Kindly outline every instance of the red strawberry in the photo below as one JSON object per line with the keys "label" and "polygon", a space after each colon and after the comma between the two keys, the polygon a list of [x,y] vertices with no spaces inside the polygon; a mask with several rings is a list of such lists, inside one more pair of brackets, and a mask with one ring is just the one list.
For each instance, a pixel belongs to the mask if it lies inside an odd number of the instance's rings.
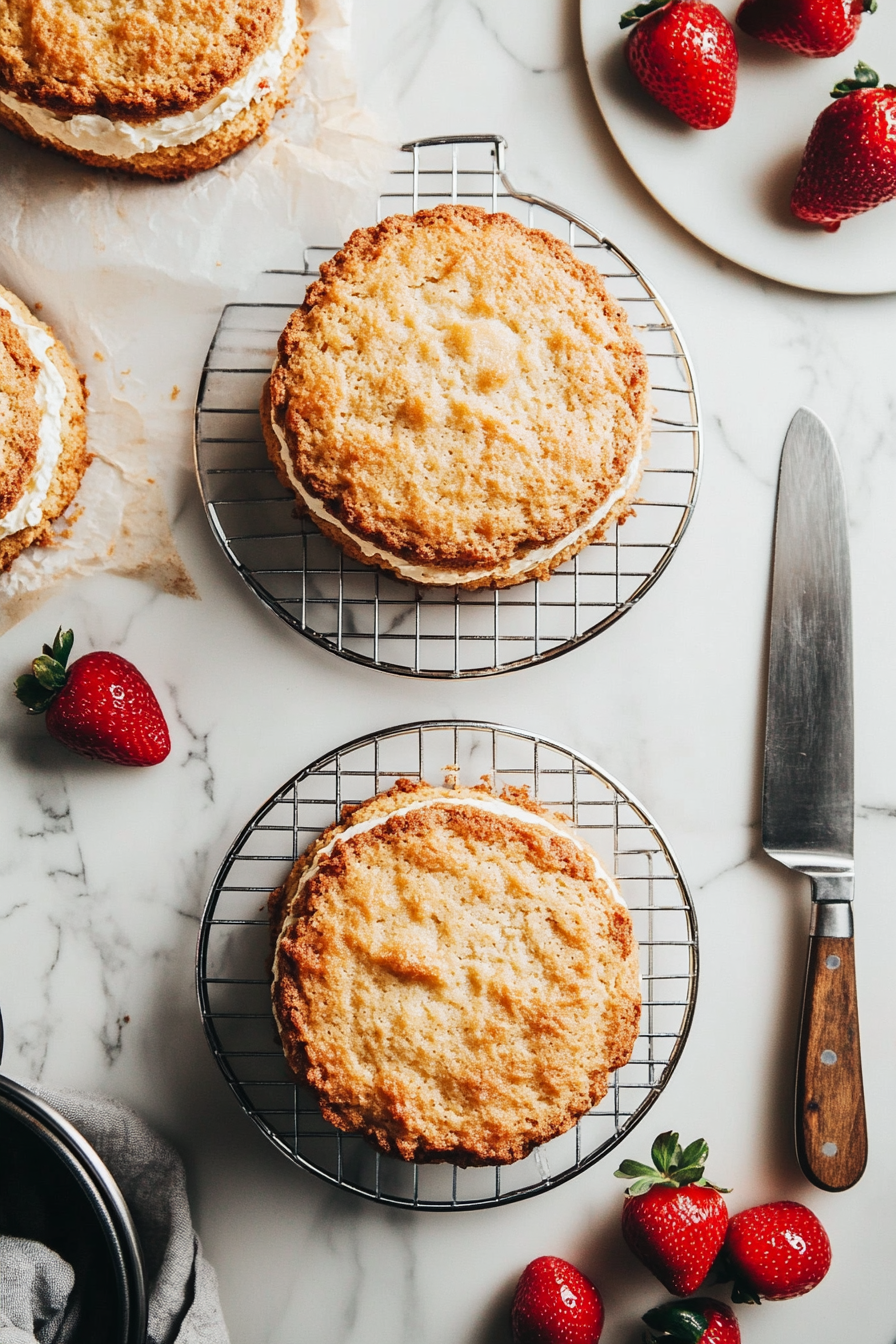
{"label": "red strawberry", "polygon": [[854,41],[864,12],[874,13],[877,7],[877,0],[744,0],[737,12],[736,22],[742,30],[758,40],[775,44],[800,54],[812,57],[827,57],[837,55]]}
{"label": "red strawberry", "polygon": [[32,662],[32,673],[19,677],[15,684],[17,696],[33,714],[46,712],[47,731],[65,746],[79,754],[120,764],[142,766],[160,763],[170,752],[168,727],[152,690],[134,664],[111,652],[90,652],[66,667],[73,642],[73,633],[59,629],[52,647],[44,645],[42,654]]}
{"label": "red strawberry", "polygon": [[721,1189],[702,1179],[708,1151],[705,1141],[699,1138],[682,1151],[677,1133],[667,1132],[658,1136],[652,1148],[653,1169],[636,1161],[624,1160],[615,1175],[625,1178],[636,1178],[628,1190],[622,1213],[622,1233],[631,1250],[670,1292],[683,1296],[695,1291],[706,1277],[724,1241],[729,1217]]}
{"label": "red strawberry", "polygon": [[600,1295],[589,1279],[568,1262],[554,1256],[544,1256],[532,1261],[523,1272],[518,1283],[512,1304],[511,1317],[514,1344],[597,1344],[603,1327],[604,1311]]}
{"label": "red strawberry", "polygon": [[840,81],[831,92],[836,101],[821,112],[810,134],[790,202],[793,215],[834,232],[843,220],[858,215],[896,197],[896,87],[888,84],[878,88],[879,76],[861,61],[855,67],[855,78]]}
{"label": "red strawberry", "polygon": [[636,25],[626,41],[625,52],[628,65],[634,75],[651,96],[685,122],[698,129],[718,128],[730,119],[735,101],[738,55],[733,28],[718,8],[704,0],[648,0],[622,15],[619,27]]}
{"label": "red strawberry", "polygon": [[741,1337],[738,1323],[730,1307],[712,1298],[700,1298],[681,1303],[677,1302],[665,1304],[646,1313],[642,1318],[651,1329],[661,1331],[652,1344],[740,1344]]}
{"label": "red strawberry", "polygon": [[761,1299],[780,1300],[800,1296],[810,1291],[825,1277],[831,1265],[831,1248],[827,1234],[815,1214],[805,1206],[791,1201],[778,1201],[743,1211],[731,1219],[724,1247],[724,1263],[734,1281],[732,1300],[757,1302]]}

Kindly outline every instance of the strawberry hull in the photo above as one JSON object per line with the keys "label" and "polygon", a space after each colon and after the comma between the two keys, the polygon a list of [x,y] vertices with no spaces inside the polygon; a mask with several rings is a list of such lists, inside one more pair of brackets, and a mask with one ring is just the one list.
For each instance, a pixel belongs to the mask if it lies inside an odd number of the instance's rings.
{"label": "strawberry hull", "polygon": [[667,1303],[646,1313],[642,1319],[652,1330],[662,1332],[650,1344],[741,1344],[741,1336],[737,1320],[731,1308],[713,1298],[698,1298],[682,1302]]}
{"label": "strawberry hull", "polygon": [[817,119],[809,138],[791,198],[791,211],[798,218],[834,232],[844,220],[867,211],[896,197],[896,89],[886,87],[857,90],[827,106]]}
{"label": "strawberry hull", "polygon": [[823,58],[837,55],[848,47],[856,38],[862,15],[869,7],[864,0],[744,0],[737,12],[736,23],[746,33],[754,38],[808,57]]}
{"label": "strawberry hull", "polygon": [[831,1246],[826,1232],[816,1215],[805,1206],[793,1201],[779,1201],[742,1211],[730,1220],[724,1248],[725,1261],[734,1279],[734,1301],[785,1300],[804,1295],[817,1286],[827,1274],[831,1263]]}
{"label": "strawberry hull", "polygon": [[524,1271],[518,1283],[511,1310],[512,1331],[514,1344],[598,1344],[604,1321],[604,1311],[601,1297],[592,1282],[571,1264],[555,1256],[543,1256],[531,1262]]}
{"label": "strawberry hull", "polygon": [[67,683],[45,713],[48,733],[69,749],[90,758],[127,766],[147,766],[160,763],[170,753],[170,739],[166,723],[152,689],[133,664],[113,653],[95,652],[78,659],[69,670]]}
{"label": "strawberry hull", "polygon": [[715,129],[729,121],[734,108],[738,55],[733,29],[716,7],[701,0],[672,0],[672,2],[640,19],[625,43],[625,57],[632,74],[654,99],[695,129]]}
{"label": "strawberry hull", "polygon": [[32,661],[32,670],[15,680],[15,694],[31,714],[45,714],[47,731],[65,747],[86,757],[129,766],[148,766],[160,763],[170,753],[170,739],[166,721],[153,691],[137,668],[121,656],[104,650],[89,653],[67,666],[74,639],[73,631],[59,628],[52,646],[44,644],[42,654]]}
{"label": "strawberry hull", "polygon": [[671,1293],[682,1296],[695,1292],[705,1280],[724,1241],[728,1224],[727,1208],[719,1192],[711,1187],[690,1184],[680,1188],[657,1185],[645,1193],[627,1197],[622,1212],[622,1233],[631,1250]]}

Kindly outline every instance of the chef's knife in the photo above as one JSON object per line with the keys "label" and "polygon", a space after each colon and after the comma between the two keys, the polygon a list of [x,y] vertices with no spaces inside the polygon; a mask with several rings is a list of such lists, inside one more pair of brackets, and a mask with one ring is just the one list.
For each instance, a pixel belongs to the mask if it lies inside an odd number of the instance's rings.
{"label": "chef's knife", "polygon": [[806,1176],[823,1190],[844,1190],[857,1183],[866,1166],[867,1148],[855,975],[852,907],[854,872],[853,692],[850,575],[845,496],[839,460],[830,432],[814,413],[802,407],[793,418],[785,438],[779,476],[774,550],[761,844],[772,858],[811,879],[813,904],[796,1085],[796,1140],[799,1162]]}

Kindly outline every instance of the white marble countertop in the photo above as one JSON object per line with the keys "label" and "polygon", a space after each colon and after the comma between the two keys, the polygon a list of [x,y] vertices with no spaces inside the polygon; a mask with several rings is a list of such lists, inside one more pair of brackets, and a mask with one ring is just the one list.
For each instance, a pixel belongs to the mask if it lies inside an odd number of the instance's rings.
{"label": "white marble countertop", "polygon": [[[740,1309],[748,1344],[861,1337],[863,1344],[893,1344],[896,1312],[888,1282],[896,1254],[892,965],[896,920],[888,855],[896,833],[894,630],[896,451],[894,440],[896,297],[837,299],[787,289],[736,269],[691,240],[648,197],[615,151],[592,100],[578,41],[576,0],[366,0],[356,16],[355,45],[366,97],[402,137],[494,130],[508,137],[512,179],[590,219],[635,257],[669,302],[688,340],[700,383],[707,433],[703,495],[678,557],[639,606],[600,637],[551,664],[489,680],[420,683],[356,667],[312,646],[259,606],[226,563],[206,527],[190,471],[189,421],[166,410],[172,381],[195,387],[214,313],[202,313],[193,330],[175,332],[146,393],[150,425],[169,427],[180,466],[171,483],[177,541],[202,593],[199,604],[166,597],[135,581],[102,576],[69,588],[3,638],[0,661],[8,684],[61,622],[78,630],[80,647],[115,648],[134,660],[157,688],[172,728],[172,757],[156,770],[126,772],[68,756],[6,695],[0,704],[0,987],[8,1038],[3,1070],[23,1079],[107,1091],[135,1106],[184,1152],[199,1232],[218,1274],[233,1344],[499,1344],[513,1285],[528,1259],[551,1252],[571,1259],[596,1280],[608,1305],[607,1344],[634,1344],[640,1314],[666,1295],[625,1249],[618,1231],[621,1190],[610,1158],[559,1189],[504,1209],[443,1215],[389,1212],[328,1187],[280,1157],[239,1109],[207,1050],[192,982],[197,920],[212,876],[229,841],[268,793],[309,760],[353,736],[408,719],[457,715],[523,726],[570,744],[625,782],[665,828],[696,896],[703,971],[692,1035],[672,1082],[623,1151],[641,1157],[663,1127],[711,1142],[711,1177],[733,1188],[731,1211],[774,1198],[802,1199],[817,1211],[831,1233],[835,1261],[827,1281],[803,1300]],[[808,916],[808,893],[759,853],[757,833],[767,599],[776,466],[787,421],[802,402],[826,418],[840,446],[849,495],[854,574],[857,716],[857,955],[871,1156],[866,1176],[852,1192],[827,1196],[805,1183],[795,1162],[791,1133],[793,1060]]]}

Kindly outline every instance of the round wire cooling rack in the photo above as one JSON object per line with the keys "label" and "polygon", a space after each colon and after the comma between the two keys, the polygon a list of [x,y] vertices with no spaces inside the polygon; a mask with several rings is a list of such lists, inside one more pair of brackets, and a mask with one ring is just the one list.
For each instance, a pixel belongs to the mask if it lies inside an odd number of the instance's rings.
{"label": "round wire cooling rack", "polygon": [[411,160],[392,174],[390,186],[379,198],[378,217],[444,202],[470,203],[512,213],[526,224],[553,231],[602,272],[608,288],[626,310],[647,354],[654,406],[652,440],[634,516],[556,570],[550,578],[503,589],[469,591],[415,587],[346,557],[307,517],[296,518],[294,495],[279,485],[265,451],[257,408],[284,324],[335,247],[306,248],[303,270],[265,272],[254,300],[227,305],[205,362],[195,413],[195,457],[200,488],[213,532],[232,564],[266,606],[311,640],[353,661],[397,673],[446,679],[488,675],[548,660],[594,636],[631,609],[657,579],[677,549],[696,503],[701,463],[701,424],[697,390],[685,344],[664,302],[634,264],[603,235],[561,207],[513,188],[504,170],[506,144],[500,136],[488,135],[417,141],[402,147]]}
{"label": "round wire cooling rack", "polygon": [[[585,758],[562,745],[518,729],[471,721],[433,721],[401,725],[351,742],[309,764],[264,803],[232,844],[215,878],[201,922],[197,955],[197,989],[206,1035],[214,1055],[240,1105],[273,1144],[299,1166],[344,1189],[386,1205],[431,1210],[486,1208],[533,1196],[573,1178],[615,1147],[654,1103],[677,1063],[691,1024],[698,980],[698,944],[695,914],[687,886],[665,838],[639,802],[625,788]],[[296,1084],[282,1054],[271,1009],[266,895],[283,881],[294,861],[320,831],[340,818],[343,805],[362,801],[403,777],[440,782],[448,769],[461,785],[476,783],[486,774],[499,787],[525,785],[541,802],[568,815],[613,872],[631,912],[641,950],[642,1012],[640,1033],[630,1062],[613,1074],[607,1097],[572,1129],[513,1165],[463,1169],[449,1164],[419,1165],[382,1155],[359,1136],[343,1134],[323,1120],[313,1092]]]}

